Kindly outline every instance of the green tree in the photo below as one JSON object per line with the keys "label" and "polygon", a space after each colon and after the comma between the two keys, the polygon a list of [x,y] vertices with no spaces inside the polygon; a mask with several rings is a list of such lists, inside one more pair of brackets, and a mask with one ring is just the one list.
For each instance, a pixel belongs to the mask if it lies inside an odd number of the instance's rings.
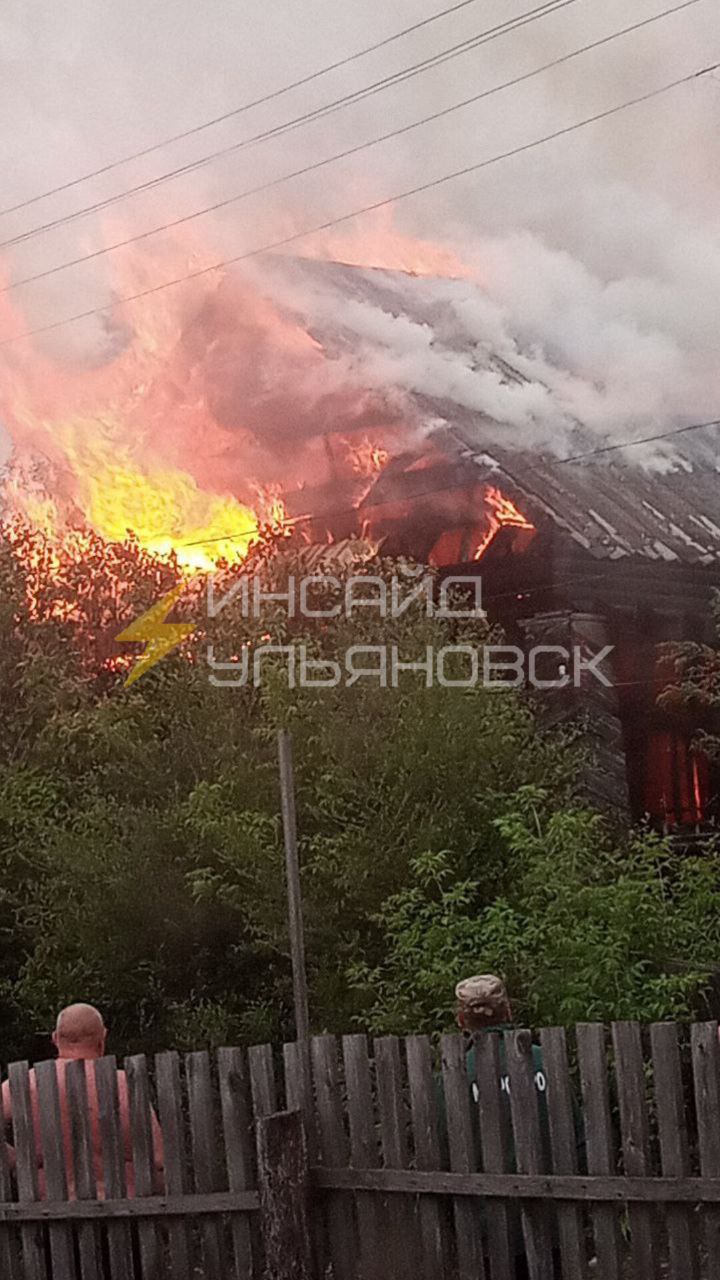
{"label": "green tree", "polygon": [[[540,733],[531,708],[519,692],[426,688],[422,678],[408,674],[394,690],[369,679],[331,689],[289,688],[283,655],[266,660],[263,687],[212,685],[204,652],[209,642],[222,662],[260,636],[306,643],[313,656],[340,658],[350,644],[396,644],[409,661],[456,638],[483,645],[489,633],[480,619],[451,625],[415,608],[386,623],[371,609],[311,624],[289,617],[279,604],[250,621],[233,605],[199,628],[191,643],[127,689],[106,659],[113,634],[169,587],[168,573],[131,545],[111,552],[120,587],[96,573],[85,592],[79,616],[68,616],[56,603],[80,589],[77,565],[63,566],[52,593],[43,576],[27,588],[25,551],[8,556],[5,628],[14,659],[0,668],[2,704],[9,707],[5,755],[0,761],[0,857],[4,889],[5,952],[0,958],[0,989],[8,1054],[27,1048],[27,1028],[48,1026],[58,1003],[84,997],[102,1004],[123,1046],[136,1047],[288,1033],[291,1000],[275,746],[276,727],[288,723],[295,736],[312,1007],[315,1026],[340,1029],[363,1017],[367,998],[347,978],[352,966],[381,960],[386,942],[377,920],[383,904],[406,885],[414,859],[426,851],[445,852],[459,877],[482,870],[488,903],[503,882],[503,849],[492,822],[521,786],[543,781],[559,804],[571,791],[575,764],[569,747]],[[304,568],[301,552],[264,547],[256,557],[277,588]],[[189,615],[202,621],[199,594],[188,591]],[[394,566],[373,563],[367,572],[386,577]]]}
{"label": "green tree", "polygon": [[670,710],[684,712],[696,727],[695,745],[715,760],[720,759],[720,592],[716,592],[713,599],[713,614],[715,626],[715,643],[682,642],[665,644],[664,655],[671,668],[669,681],[660,698],[661,705]]}
{"label": "green tree", "polygon": [[489,904],[481,880],[457,877],[446,854],[425,852],[413,861],[409,884],[383,905],[378,922],[387,940],[386,955],[375,968],[360,964],[353,972],[354,983],[374,999],[366,1018],[375,1031],[434,1031],[452,1022],[452,991],[459,975],[486,971],[503,973],[513,996],[517,1018],[534,1025],[620,1018],[647,1020],[689,1016],[720,955],[720,864],[714,847],[694,856],[675,854],[670,844],[654,835],[636,835],[617,846],[600,815],[579,809],[552,810],[544,791],[524,787],[494,824],[505,865],[504,885]]}
{"label": "green tree", "polygon": [[[48,1027],[60,1003],[89,998],[104,1007],[119,1051],[287,1036],[293,1030],[275,738],[278,726],[291,726],[295,741],[312,1018],[317,1030],[369,1025],[397,1030],[436,1027],[446,1019],[457,974],[482,966],[505,971],[525,1016],[555,1021],[602,1014],[682,1011],[714,962],[716,895],[712,858],[679,864],[664,845],[645,838],[620,846],[595,815],[572,804],[579,758],[570,738],[541,728],[523,691],[426,687],[422,676],[408,674],[392,689],[370,679],[315,689],[289,685],[285,654],[264,658],[262,687],[237,681],[237,665],[258,641],[304,644],[314,658],[341,661],[349,646],[397,645],[403,659],[413,661],[453,641],[483,647],[492,637],[482,619],[444,621],[417,607],[384,621],[373,608],[307,621],[269,603],[259,619],[244,617],[239,598],[206,620],[202,586],[190,584],[178,612],[199,624],[192,640],[126,690],[114,636],[172,586],[175,572],[131,544],[106,548],[91,539],[81,560],[59,561],[33,536],[15,530],[0,539],[0,885],[0,1059],[34,1052],[33,1031]],[[309,568],[305,554],[288,544],[259,546],[251,562],[278,591]],[[371,582],[413,569],[374,560],[364,566]],[[314,559],[310,571],[346,578],[350,569]],[[231,670],[208,667],[208,644],[218,663],[236,663]],[[316,605],[327,604],[329,588],[318,581]]]}

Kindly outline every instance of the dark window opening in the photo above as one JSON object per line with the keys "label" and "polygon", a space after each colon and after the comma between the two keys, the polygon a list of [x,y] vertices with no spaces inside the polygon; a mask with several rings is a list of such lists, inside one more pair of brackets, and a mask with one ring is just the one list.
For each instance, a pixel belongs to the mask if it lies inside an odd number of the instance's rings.
{"label": "dark window opening", "polygon": [[643,811],[665,830],[692,827],[706,823],[710,817],[711,785],[709,761],[705,755],[694,749],[689,735],[674,728],[652,728],[647,736],[644,764],[643,793]]}
{"label": "dark window opening", "polygon": [[616,618],[615,638],[620,656],[618,683],[632,817],[637,823],[649,820],[654,829],[681,837],[694,833],[701,836],[720,825],[720,762],[696,748],[698,734],[703,729],[714,734],[720,726],[707,710],[694,711],[681,705],[663,706],[658,697],[675,679],[674,666],[658,646],[670,638],[665,619],[654,614],[637,616],[631,628]]}

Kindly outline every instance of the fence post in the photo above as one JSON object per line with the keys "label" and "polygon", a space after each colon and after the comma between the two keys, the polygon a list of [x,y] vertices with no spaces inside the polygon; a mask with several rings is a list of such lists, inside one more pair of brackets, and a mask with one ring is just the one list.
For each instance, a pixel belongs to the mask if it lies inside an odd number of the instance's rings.
{"label": "fence post", "polygon": [[266,1280],[313,1280],[314,1270],[309,1227],[309,1174],[306,1143],[301,1111],[274,1113],[259,1119],[256,1125],[262,1239],[264,1246]]}

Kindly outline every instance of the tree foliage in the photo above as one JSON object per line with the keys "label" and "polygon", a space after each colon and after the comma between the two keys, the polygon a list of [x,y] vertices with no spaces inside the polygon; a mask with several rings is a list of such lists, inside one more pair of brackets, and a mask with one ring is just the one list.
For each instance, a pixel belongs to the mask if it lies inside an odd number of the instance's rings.
{"label": "tree foliage", "polygon": [[661,704],[669,709],[686,713],[696,727],[695,741],[697,748],[716,760],[720,760],[720,592],[716,592],[713,601],[713,613],[716,637],[714,644],[685,641],[666,644],[665,655],[670,664],[670,679],[660,698]]}
{"label": "tree foliage", "polygon": [[[237,660],[257,640],[305,643],[314,657],[339,658],[351,644],[396,644],[411,661],[452,638],[482,645],[490,634],[482,621],[443,622],[416,609],[382,622],[373,608],[311,622],[289,616],[281,604],[268,605],[259,619],[244,618],[237,602],[206,619],[201,592],[189,587],[183,614],[199,624],[192,641],[127,689],[113,659],[117,631],[173,585],[173,566],[153,561],[132,544],[106,549],[91,543],[84,561],[37,570],[38,545],[0,537],[0,1059],[32,1052],[61,1004],[82,998],[106,1011],[118,1052],[291,1035],[291,997],[275,740],[277,727],[289,724],[294,735],[313,1026],[317,1030],[438,1028],[449,1018],[453,984],[465,971],[496,967],[506,974],[526,1015],[551,1020],[607,1014],[682,1012],[714,962],[717,887],[712,858],[680,865],[663,844],[642,838],[618,848],[596,815],[571,807],[579,760],[572,742],[540,730],[530,703],[519,691],[427,687],[411,673],[393,690],[368,679],[330,689],[289,688],[283,655],[265,658],[261,688],[207,667],[208,643],[219,662]],[[259,548],[255,560],[278,589],[303,568],[302,552],[283,546]],[[374,562],[367,573],[386,576],[394,567]]]}
{"label": "tree foliage", "polygon": [[656,835],[635,836],[617,848],[599,815],[578,808],[549,809],[547,792],[526,786],[494,824],[505,865],[504,887],[489,903],[479,879],[458,879],[446,854],[424,854],[413,862],[409,884],[383,905],[379,921],[388,943],[382,963],[374,969],[359,965],[353,979],[374,998],[366,1019],[375,1031],[433,1029],[450,1021],[454,979],[474,969],[503,973],[514,996],[516,1016],[533,1025],[619,1018],[647,1020],[690,1016],[720,953],[720,878],[716,849],[679,857]]}

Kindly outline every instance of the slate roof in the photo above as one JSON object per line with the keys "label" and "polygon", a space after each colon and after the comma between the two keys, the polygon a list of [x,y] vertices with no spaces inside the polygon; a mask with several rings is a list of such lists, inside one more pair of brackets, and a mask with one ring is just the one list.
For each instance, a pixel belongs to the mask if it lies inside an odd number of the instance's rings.
{"label": "slate roof", "polygon": [[[503,483],[528,498],[531,510],[541,511],[595,558],[616,560],[639,556],[651,561],[716,565],[720,560],[720,428],[708,428],[679,436],[673,441],[672,460],[660,468],[643,465],[642,450],[620,451],[575,462],[564,462],[549,452],[499,446],[498,440],[513,435],[513,429],[498,431],[498,423],[455,402],[416,395],[418,410],[432,426],[432,438],[466,466],[474,465],[501,487]],[[422,278],[399,272],[355,267],[318,261],[294,260],[292,268],[318,284],[338,291],[345,298],[368,302],[394,316],[405,315],[414,322],[433,326],[442,342],[459,350],[462,340],[455,318],[451,327],[445,320],[442,303]],[[508,381],[529,381],[505,359],[487,350],[480,357]],[[598,438],[577,424],[575,454],[597,447]],[[636,433],[628,423],[627,439]]]}
{"label": "slate roof", "polygon": [[629,556],[641,556],[650,560],[707,564],[720,563],[720,473],[704,459],[693,462],[691,449],[685,452],[686,466],[662,473],[642,469],[616,455],[566,463],[536,453],[503,450],[484,443],[482,421],[462,421],[457,414],[445,434],[449,444],[489,474],[495,473],[500,489],[504,477],[510,488],[528,496],[532,510],[541,511],[594,557],[617,560]]}

